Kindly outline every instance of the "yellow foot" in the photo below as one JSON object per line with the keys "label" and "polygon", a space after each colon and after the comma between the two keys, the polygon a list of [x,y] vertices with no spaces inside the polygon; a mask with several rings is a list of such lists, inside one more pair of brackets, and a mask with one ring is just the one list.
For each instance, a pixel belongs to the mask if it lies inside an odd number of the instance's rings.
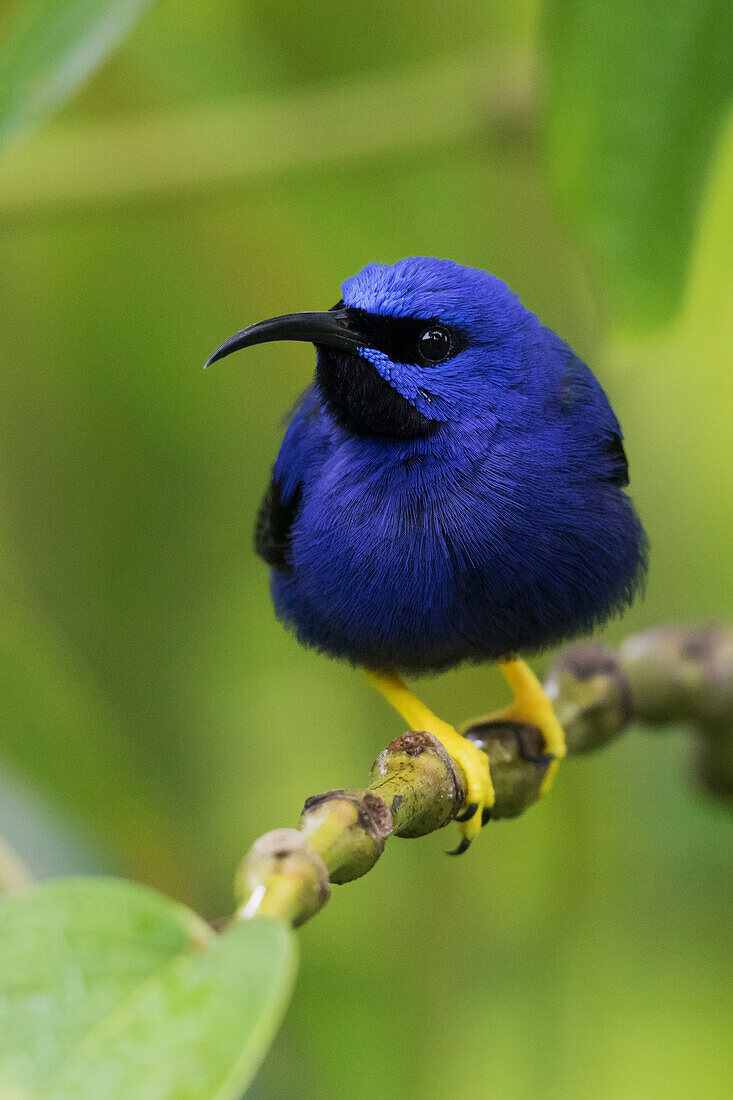
{"label": "yellow foot", "polygon": [[534,726],[540,729],[543,735],[546,752],[554,757],[542,782],[541,793],[545,793],[551,788],[561,760],[566,754],[565,734],[556,716],[551,702],[538,679],[522,659],[499,662],[499,666],[503,676],[514,693],[514,701],[508,706],[481,718],[465,724],[462,729],[477,723],[511,721]]}
{"label": "yellow foot", "polygon": [[489,769],[488,757],[471,741],[460,735],[456,729],[436,716],[412,693],[402,679],[396,674],[367,671],[366,678],[401,715],[411,729],[428,732],[440,741],[457,766],[462,779],[464,791],[464,807],[456,819],[459,823],[462,838],[457,848],[449,854],[455,855],[464,853],[489,817],[490,809],[494,802],[494,792]]}

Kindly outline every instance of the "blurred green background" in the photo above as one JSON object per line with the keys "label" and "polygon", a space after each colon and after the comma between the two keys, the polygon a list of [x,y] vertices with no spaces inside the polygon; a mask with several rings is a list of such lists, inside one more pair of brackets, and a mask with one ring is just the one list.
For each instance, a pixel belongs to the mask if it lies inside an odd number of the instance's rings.
{"label": "blurred green background", "polygon": [[[215,917],[230,911],[232,871],[254,836],[279,824],[294,824],[306,794],[364,782],[372,758],[401,725],[352,670],[300,649],[272,617],[265,569],[250,549],[254,517],[280,438],[282,417],[312,373],[313,353],[303,346],[271,345],[202,373],[204,358],[230,333],[261,316],[332,305],[342,280],[373,259],[389,262],[410,254],[447,256],[497,272],[596,369],[625,427],[635,497],[653,543],[647,598],[603,634],[612,641],[655,622],[724,619],[733,613],[733,463],[731,457],[733,294],[733,121],[725,113],[727,5],[481,2],[273,5],[259,1],[165,2],[157,5],[55,120],[13,144],[0,162],[1,443],[0,624],[0,831],[40,874],[103,870],[135,876]],[[372,874],[335,894],[322,916],[301,931],[302,969],[288,1019],[250,1094],[262,1098],[502,1096],[608,1098],[730,1095],[730,816],[689,784],[689,744],[680,730],[663,737],[634,731],[600,756],[565,765],[552,796],[519,821],[490,827],[465,860],[445,860],[446,834],[414,844],[396,840]],[[466,668],[422,684],[424,697],[449,720],[485,711],[504,699],[496,671]],[[0,35],[11,31],[21,3],[0,15]]]}

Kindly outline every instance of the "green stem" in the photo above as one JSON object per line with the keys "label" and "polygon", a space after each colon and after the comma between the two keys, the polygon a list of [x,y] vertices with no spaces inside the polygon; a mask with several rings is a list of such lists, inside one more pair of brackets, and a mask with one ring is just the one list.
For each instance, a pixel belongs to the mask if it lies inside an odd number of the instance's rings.
{"label": "green stem", "polygon": [[46,216],[49,210],[142,200],[160,195],[186,194],[286,170],[339,163],[460,142],[491,129],[512,135],[527,133],[534,108],[534,80],[528,56],[477,61],[474,57],[454,56],[436,65],[404,73],[382,74],[330,87],[300,89],[265,99],[236,99],[140,116],[54,126],[33,140],[7,150],[0,167],[0,215]]}
{"label": "green stem", "polygon": [[[330,885],[346,883],[368,872],[380,856],[389,836],[418,837],[441,828],[456,817],[464,801],[461,780],[452,760],[438,740],[424,732],[410,731],[389,744],[374,764],[370,785],[362,790],[335,790],[306,800],[299,830],[279,829],[260,838],[244,859],[237,878],[238,919],[273,915],[297,926],[318,912],[329,897]],[[569,755],[582,755],[598,749],[622,733],[632,721],[653,725],[687,722],[696,741],[695,764],[699,783],[720,797],[733,797],[733,628],[711,627],[661,627],[628,639],[617,651],[588,641],[563,650],[548,671],[545,687],[566,733]],[[520,814],[540,798],[542,781],[551,759],[544,752],[540,730],[516,723],[481,721],[464,732],[488,755],[496,796],[491,818],[511,818]]]}

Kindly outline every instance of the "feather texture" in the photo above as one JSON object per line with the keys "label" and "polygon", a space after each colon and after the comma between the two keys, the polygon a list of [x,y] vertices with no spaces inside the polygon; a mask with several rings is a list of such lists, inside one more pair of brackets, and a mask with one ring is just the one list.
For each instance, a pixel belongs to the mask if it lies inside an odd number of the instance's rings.
{"label": "feather texture", "polygon": [[[450,262],[414,258],[389,267],[372,264],[342,287],[345,306],[379,317],[437,321],[456,327],[466,344],[445,363],[429,367],[395,361],[374,347],[360,349],[354,369],[362,405],[372,391],[387,405],[357,432],[349,424],[348,361],[342,391],[323,383],[331,351],[319,348],[316,383],[307,389],[284,437],[258,524],[257,549],[272,568],[272,593],[277,614],[305,644],[370,668],[419,672],[541,649],[587,631],[630,603],[643,580],[647,554],[645,534],[624,487],[628,474],[620,426],[597,379],[558,336],[543,326],[497,278]],[[413,426],[396,437],[385,428],[405,403],[416,413]]]}

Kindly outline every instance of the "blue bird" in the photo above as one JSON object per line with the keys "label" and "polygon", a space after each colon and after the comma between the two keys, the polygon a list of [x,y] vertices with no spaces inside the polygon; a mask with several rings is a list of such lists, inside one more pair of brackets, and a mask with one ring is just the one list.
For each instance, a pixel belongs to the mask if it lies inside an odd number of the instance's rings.
{"label": "blue bird", "polygon": [[271,569],[271,592],[277,616],[305,644],[364,668],[369,679],[412,728],[432,732],[452,756],[464,781],[461,852],[489,818],[494,796],[486,755],[417,699],[400,676],[447,669],[465,661],[496,661],[514,694],[514,703],[490,717],[539,726],[552,761],[542,786],[548,789],[565,750],[564,734],[541,684],[518,654],[531,654],[589,630],[630,604],[645,576],[648,543],[627,492],[628,470],[620,426],[598,381],[567,344],[541,322],[498,277],[448,260],[414,257],[389,265],[372,263],[342,284],[342,299],[328,311],[290,314],[251,325],[224,343],[210,358],[209,364],[236,350],[271,340],[305,340],[316,345],[315,380],[304,392],[288,426],[257,521],[255,548]]}

